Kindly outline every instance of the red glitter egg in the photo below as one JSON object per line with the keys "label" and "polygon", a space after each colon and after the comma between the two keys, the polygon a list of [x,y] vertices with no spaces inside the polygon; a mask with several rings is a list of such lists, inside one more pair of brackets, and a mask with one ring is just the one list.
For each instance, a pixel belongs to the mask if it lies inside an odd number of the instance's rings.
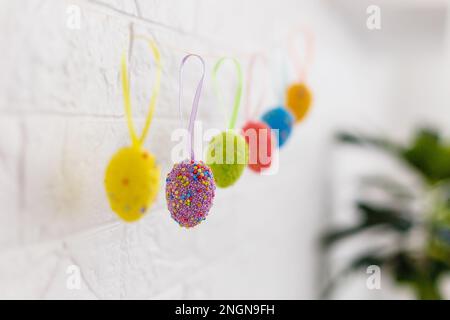
{"label": "red glitter egg", "polygon": [[248,165],[250,169],[256,172],[261,172],[261,171],[270,167],[272,162],[272,136],[270,127],[266,124],[262,122],[258,121],[248,121],[242,129],[242,133],[248,145],[249,149],[249,154]]}

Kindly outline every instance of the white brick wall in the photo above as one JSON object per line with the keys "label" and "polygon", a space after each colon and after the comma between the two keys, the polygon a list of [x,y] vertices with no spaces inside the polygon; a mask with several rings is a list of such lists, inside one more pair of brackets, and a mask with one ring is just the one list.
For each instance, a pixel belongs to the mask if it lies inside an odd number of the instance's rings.
{"label": "white brick wall", "polygon": [[[330,131],[340,121],[357,122],[358,108],[350,99],[362,99],[368,92],[368,86],[355,91],[355,84],[368,70],[364,70],[361,55],[351,41],[345,36],[339,23],[321,2],[289,0],[278,1],[136,0],[86,0],[72,1],[36,0],[12,1],[0,0],[0,197],[0,298],[314,298],[317,293],[317,250],[315,243],[327,192],[324,168],[330,165],[327,152]],[[228,190],[218,190],[214,206],[206,222],[192,230],[181,229],[168,215],[162,190],[150,214],[136,224],[121,223],[108,207],[103,188],[103,174],[109,158],[120,146],[130,143],[124,119],[119,73],[120,54],[128,46],[130,22],[136,33],[154,35],[160,44],[164,66],[161,96],[146,145],[156,155],[165,176],[172,165],[170,158],[170,132],[178,126],[177,102],[179,61],[187,51],[205,54],[209,71],[219,55],[237,55],[245,66],[248,51],[265,50],[274,63],[288,29],[301,21],[311,25],[317,34],[317,56],[310,78],[316,95],[315,108],[307,122],[298,128],[282,154],[280,171],[277,175],[262,178],[247,172],[236,186]],[[136,42],[132,63],[134,115],[138,125],[144,120],[149,92],[147,80],[151,78],[150,57],[146,48]],[[222,126],[223,121],[207,80],[199,115],[205,127]],[[66,268],[73,264],[80,266],[83,278],[82,290],[67,290],[66,285]],[[66,7],[73,3],[82,9],[81,31],[66,28]],[[276,88],[287,81],[275,66],[270,85]],[[370,106],[364,112],[375,117],[384,111]],[[267,104],[275,104],[277,93],[271,88]],[[186,96],[186,109],[191,98]]]}

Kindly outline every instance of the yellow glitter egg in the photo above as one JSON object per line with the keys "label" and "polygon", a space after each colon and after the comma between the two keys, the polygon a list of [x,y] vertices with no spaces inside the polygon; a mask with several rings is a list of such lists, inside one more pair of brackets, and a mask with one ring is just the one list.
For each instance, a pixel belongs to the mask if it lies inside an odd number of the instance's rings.
{"label": "yellow glitter egg", "polygon": [[132,146],[120,149],[113,157],[107,167],[105,177],[105,186],[110,205],[113,211],[117,213],[119,217],[128,222],[132,222],[141,218],[147,211],[155,200],[159,189],[160,177],[160,170],[156,163],[155,157],[144,149],[138,146]]}
{"label": "yellow glitter egg", "polygon": [[295,122],[299,122],[304,119],[308,112],[312,103],[312,94],[308,87],[303,83],[292,84],[287,90],[286,95],[286,107],[291,111],[295,118]]}

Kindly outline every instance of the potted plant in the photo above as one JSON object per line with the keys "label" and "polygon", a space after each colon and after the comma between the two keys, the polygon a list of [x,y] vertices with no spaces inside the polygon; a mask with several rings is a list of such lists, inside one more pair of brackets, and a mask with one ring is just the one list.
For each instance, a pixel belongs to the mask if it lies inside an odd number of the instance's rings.
{"label": "potted plant", "polygon": [[[409,286],[418,299],[442,299],[441,281],[446,273],[450,272],[450,144],[446,143],[434,129],[419,129],[409,144],[405,145],[393,142],[387,139],[345,132],[337,134],[337,138],[340,143],[350,144],[357,147],[367,146],[372,147],[397,159],[413,173],[419,177],[420,187],[412,192],[408,186],[389,176],[363,179],[361,183],[376,189],[386,195],[384,202],[357,198],[355,206],[361,221],[352,226],[340,228],[331,228],[322,235],[321,242],[324,251],[332,250],[335,245],[345,239],[354,237],[369,230],[377,230],[374,236],[382,237],[386,234],[394,235],[392,243],[375,249],[371,248],[357,257],[332,280],[326,290],[328,294],[343,275],[365,268],[370,265],[376,265],[389,274],[396,283]],[[419,199],[424,205],[418,209],[412,204]],[[418,243],[410,240],[420,234],[423,240]]]}

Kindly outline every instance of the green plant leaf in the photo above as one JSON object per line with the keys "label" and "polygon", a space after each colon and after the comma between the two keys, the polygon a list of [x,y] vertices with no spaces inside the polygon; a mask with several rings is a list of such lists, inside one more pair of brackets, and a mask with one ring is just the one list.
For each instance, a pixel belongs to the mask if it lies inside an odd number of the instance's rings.
{"label": "green plant leaf", "polygon": [[397,253],[390,258],[390,264],[392,268],[394,277],[397,282],[404,283],[414,282],[420,278],[416,265],[416,261],[405,251],[402,251]]}
{"label": "green plant leaf", "polygon": [[326,248],[339,241],[343,239],[356,234],[359,233],[365,229],[366,229],[370,226],[368,226],[364,224],[359,224],[361,225],[352,226],[352,227],[336,229],[328,231],[324,234],[321,240],[321,243],[324,248]]}
{"label": "green plant leaf", "polygon": [[450,179],[450,145],[445,145],[441,140],[438,133],[434,130],[429,128],[424,128],[419,130],[410,146],[406,147],[402,147],[384,138],[379,138],[345,132],[338,133],[336,136],[337,140],[343,143],[364,146],[372,146],[389,153],[395,156],[409,165],[423,176],[428,182],[433,184],[437,182]]}
{"label": "green plant leaf", "polygon": [[417,134],[411,146],[402,151],[402,156],[405,161],[418,171],[431,183],[435,183],[439,181],[450,179],[450,148],[443,144],[437,132],[430,129],[421,129]]}
{"label": "green plant leaf", "polygon": [[363,214],[364,224],[370,226],[384,224],[391,227],[396,230],[403,232],[407,231],[411,228],[413,224],[412,220],[408,218],[407,212],[402,212],[392,208],[379,206],[367,202],[357,201],[357,206],[360,212]]}
{"label": "green plant leaf", "polygon": [[385,226],[402,233],[409,231],[413,224],[412,220],[408,219],[404,212],[400,212],[395,209],[377,206],[366,202],[361,201],[357,203],[357,208],[363,217],[362,222],[354,226],[343,228],[335,229],[325,232],[321,240],[321,243],[324,248],[327,248],[341,240],[359,233],[375,226]]}
{"label": "green plant leaf", "polygon": [[354,134],[347,132],[341,132],[336,135],[336,139],[340,142],[350,144],[364,146],[370,146],[379,148],[383,150],[391,153],[398,154],[401,150],[399,146],[393,143],[386,139],[382,138],[378,138],[367,136],[360,134]]}
{"label": "green plant leaf", "polygon": [[439,283],[441,276],[449,271],[449,266],[439,261],[427,256],[418,256],[405,252],[401,252],[392,257],[392,267],[395,280],[400,283],[410,285],[415,290],[417,298],[424,300],[431,300],[441,299],[442,295],[439,288]]}

